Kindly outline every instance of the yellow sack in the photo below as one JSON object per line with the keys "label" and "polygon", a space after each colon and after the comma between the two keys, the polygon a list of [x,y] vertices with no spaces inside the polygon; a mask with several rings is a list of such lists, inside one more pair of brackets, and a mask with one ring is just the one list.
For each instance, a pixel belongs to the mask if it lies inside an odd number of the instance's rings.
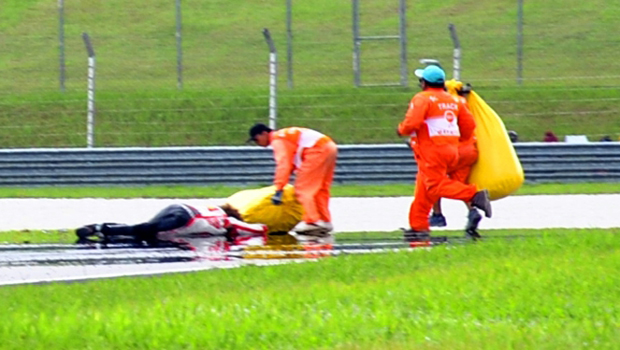
{"label": "yellow sack", "polygon": [[227,199],[227,203],[239,211],[245,221],[249,223],[262,223],[267,225],[269,229],[269,233],[278,232],[288,232],[302,219],[303,209],[301,205],[297,200],[294,194],[294,187],[288,183],[283,190],[282,205],[272,205],[271,198],[276,191],[275,186],[271,186],[257,189],[245,190],[235,193]]}
{"label": "yellow sack", "polygon": [[[503,122],[493,109],[475,92],[471,91],[468,97],[468,105],[476,122],[476,128],[475,133],[479,155],[478,161],[472,168],[468,182],[474,184],[480,189],[488,189],[492,200],[500,199],[511,194],[520,188],[524,181],[524,171],[508,135],[507,131]],[[456,94],[456,90],[461,88],[462,83],[452,80],[445,83],[451,94]]]}

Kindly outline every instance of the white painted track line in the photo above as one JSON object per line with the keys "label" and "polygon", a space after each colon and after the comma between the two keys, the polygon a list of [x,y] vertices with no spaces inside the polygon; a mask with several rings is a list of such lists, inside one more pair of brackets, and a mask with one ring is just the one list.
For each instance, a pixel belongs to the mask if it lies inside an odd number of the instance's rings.
{"label": "white painted track line", "polygon": [[172,273],[184,273],[215,269],[235,268],[250,265],[266,266],[271,265],[278,265],[286,263],[299,262],[299,260],[292,260],[255,260],[209,261],[150,264],[125,264],[103,265],[76,265],[54,266],[32,266],[6,267],[0,268],[0,286],[57,282],[73,282],[97,279],[137,276],[148,276]]}

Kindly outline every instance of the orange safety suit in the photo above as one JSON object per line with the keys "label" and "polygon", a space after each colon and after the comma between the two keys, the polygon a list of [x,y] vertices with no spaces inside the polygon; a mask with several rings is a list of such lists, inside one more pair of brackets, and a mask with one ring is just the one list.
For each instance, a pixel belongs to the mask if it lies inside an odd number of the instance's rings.
{"label": "orange safety suit", "polygon": [[471,136],[471,138],[465,141],[459,143],[458,150],[459,159],[457,165],[454,167],[449,168],[447,173],[448,177],[452,179],[463,183],[467,183],[468,178],[472,168],[478,159],[478,151],[475,138]]}
{"label": "orange safety suit", "polygon": [[331,138],[314,130],[298,127],[290,127],[271,132],[269,137],[270,143],[273,149],[276,166],[274,181],[277,190],[282,190],[288,182],[292,172],[296,170],[296,179],[294,185],[296,197],[304,209],[302,220],[308,223],[314,223],[320,220],[331,223],[331,216],[329,210],[330,189],[334,176],[337,154],[337,147]]}
{"label": "orange safety suit", "polygon": [[471,113],[462,100],[446,92],[441,88],[428,88],[414,96],[404,119],[398,126],[398,134],[403,135],[408,135],[412,137],[412,147],[418,166],[414,199],[410,208],[409,217],[409,222],[411,229],[419,231],[429,231],[428,215],[433,204],[441,197],[470,202],[476,191],[476,186],[457,181],[448,177],[448,169],[457,167],[459,159],[458,145],[460,140],[467,140],[472,137],[475,126],[475,122]]}

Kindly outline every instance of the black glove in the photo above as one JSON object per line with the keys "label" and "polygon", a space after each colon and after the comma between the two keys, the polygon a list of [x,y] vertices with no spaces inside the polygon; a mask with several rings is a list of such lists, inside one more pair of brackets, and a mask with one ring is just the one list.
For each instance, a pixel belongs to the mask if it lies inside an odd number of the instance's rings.
{"label": "black glove", "polygon": [[271,202],[275,205],[281,205],[282,203],[283,190],[279,190],[275,192],[275,193],[271,198]]}
{"label": "black glove", "polygon": [[470,83],[467,83],[462,86],[460,90],[456,91],[459,96],[467,97],[468,94],[472,91],[472,87]]}

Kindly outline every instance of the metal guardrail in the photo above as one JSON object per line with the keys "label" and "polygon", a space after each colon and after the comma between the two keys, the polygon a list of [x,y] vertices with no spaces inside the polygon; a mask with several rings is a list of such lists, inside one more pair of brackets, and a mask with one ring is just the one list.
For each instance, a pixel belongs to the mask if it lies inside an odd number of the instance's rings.
{"label": "metal guardrail", "polygon": [[[0,186],[120,186],[143,185],[267,185],[271,183],[275,164],[270,150],[258,147],[238,147],[118,148],[72,149],[12,149],[0,150]],[[515,148],[523,166],[528,183],[553,182],[620,182],[620,142],[602,142],[583,144],[548,143],[516,143]],[[340,184],[413,183],[417,169],[410,150],[403,144],[386,144],[382,145],[340,145],[335,182]]]}

